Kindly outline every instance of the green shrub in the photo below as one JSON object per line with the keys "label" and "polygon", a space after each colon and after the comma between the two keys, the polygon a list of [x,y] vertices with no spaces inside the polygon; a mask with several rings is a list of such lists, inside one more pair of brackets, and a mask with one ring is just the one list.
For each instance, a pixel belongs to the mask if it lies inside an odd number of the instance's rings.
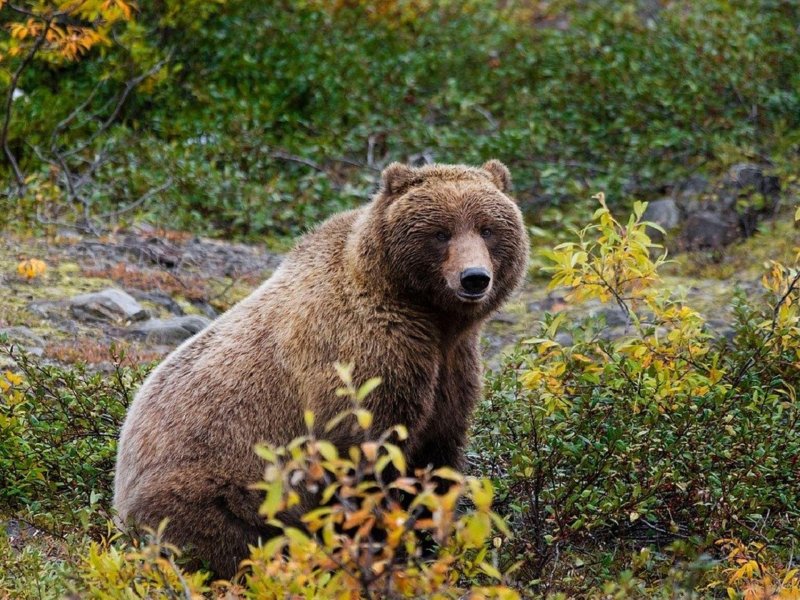
{"label": "green shrub", "polygon": [[0,513],[15,515],[49,532],[59,535],[78,530],[105,530],[105,519],[110,516],[111,490],[118,431],[134,392],[145,375],[145,369],[120,367],[122,356],[114,353],[113,371],[109,374],[88,372],[85,366],[66,368],[47,365],[4,342],[0,352],[16,362],[15,372],[8,371],[0,378]]}
{"label": "green shrub", "polygon": [[[796,32],[800,6],[786,0],[668,2],[650,19],[635,1],[529,3],[454,3],[450,1],[383,3],[317,1],[226,2],[142,3],[136,21],[126,26],[120,45],[92,54],[78,65],[39,65],[22,78],[27,99],[16,103],[10,138],[26,172],[55,185],[57,170],[37,158],[30,145],[45,146],[53,127],[88,95],[97,81],[106,80],[88,111],[100,109],[131,74],[169,54],[170,65],[134,92],[117,122],[75,159],[79,162],[105,152],[109,158],[95,176],[91,205],[97,213],[117,210],[175,177],[173,184],[130,216],[147,215],[161,224],[236,236],[293,235],[331,213],[364,200],[375,185],[376,171],[388,161],[426,152],[439,162],[480,162],[493,156],[510,164],[523,205],[544,224],[562,224],[566,212],[555,203],[581,201],[591,189],[607,189],[615,198],[654,197],[698,169],[716,172],[739,160],[771,158],[780,165],[797,150],[800,107],[800,42]],[[96,129],[97,118],[60,136],[67,149]],[[69,208],[50,201],[45,212],[52,218],[75,219]],[[25,213],[37,207],[30,196],[20,201]],[[17,64],[0,62],[0,70]],[[8,212],[9,223],[20,218]]]}
{"label": "green shrub", "polygon": [[[563,314],[547,316],[538,337],[525,340],[488,383],[488,393],[476,422],[474,444],[483,473],[493,477],[503,503],[497,510],[508,517],[516,536],[510,560],[522,560],[521,579],[538,591],[567,590],[582,594],[620,567],[612,558],[622,550],[650,546],[679,560],[695,560],[720,537],[762,541],[787,557],[800,540],[796,525],[800,516],[797,457],[800,452],[800,404],[797,400],[800,321],[797,267],[788,268],[776,263],[763,280],[767,290],[764,300],[737,298],[735,332],[731,340],[713,338],[696,312],[666,292],[656,289],[658,260],[651,263],[650,253],[654,248],[640,219],[645,205],[639,204],[627,224],[614,220],[600,195],[601,207],[595,212],[596,223],[579,232],[577,242],[563,244],[545,255],[553,265],[553,285],[569,286],[573,300],[589,298],[614,301],[628,318],[628,332],[616,341],[605,338],[602,321],[568,325]],[[572,334],[572,343],[561,346],[554,337],[565,328]]]}

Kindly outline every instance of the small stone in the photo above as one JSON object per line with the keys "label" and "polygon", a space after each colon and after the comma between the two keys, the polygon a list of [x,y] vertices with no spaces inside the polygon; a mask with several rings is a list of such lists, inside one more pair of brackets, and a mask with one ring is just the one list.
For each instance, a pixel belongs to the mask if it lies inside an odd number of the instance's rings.
{"label": "small stone", "polygon": [[677,204],[673,198],[668,197],[649,203],[643,215],[644,220],[651,221],[659,225],[665,229],[671,229],[677,226],[680,221],[680,213]]}
{"label": "small stone", "polygon": [[607,327],[603,329],[603,331],[599,332],[599,339],[606,341],[610,341],[618,339],[630,333],[629,328],[621,326],[619,327]]}
{"label": "small stone", "polygon": [[741,236],[738,223],[724,218],[720,215],[709,211],[700,211],[689,216],[683,229],[682,240],[682,246],[687,250],[719,249],[737,240]]}
{"label": "small stone", "polygon": [[10,341],[25,347],[43,347],[46,341],[27,327],[21,326],[14,327],[0,328],[0,334],[5,335]]}
{"label": "small stone", "polygon": [[696,198],[707,192],[710,186],[709,182],[705,177],[698,175],[693,175],[681,184],[678,187],[678,194],[681,200],[688,200]]}
{"label": "small stone", "polygon": [[154,291],[150,292],[132,292],[134,296],[137,300],[148,301],[160,306],[172,313],[179,316],[185,315],[185,313],[181,306],[169,295],[164,292],[158,291]]}
{"label": "small stone", "polygon": [[755,164],[749,163],[741,163],[735,165],[730,168],[728,174],[733,183],[737,185],[741,188],[753,188],[760,191],[762,184],[764,175],[761,167]]}
{"label": "small stone", "polygon": [[566,332],[559,332],[555,337],[554,341],[563,346],[572,346],[573,342],[573,337],[570,333]]}
{"label": "small stone", "polygon": [[210,319],[197,315],[189,315],[165,319],[153,319],[145,321],[129,328],[131,333],[145,337],[148,342],[170,344],[177,344],[195,335],[211,323]]}
{"label": "small stone", "polygon": [[601,308],[603,309],[591,312],[589,316],[594,318],[599,317],[603,317],[605,322],[606,327],[621,327],[628,326],[630,322],[629,318],[621,308]]}
{"label": "small stone", "polygon": [[731,342],[737,333],[730,323],[720,319],[710,319],[706,322],[709,332],[715,340],[725,339],[727,342]]}
{"label": "small stone", "polygon": [[[658,225],[667,231],[673,229],[679,225],[681,217],[676,201],[673,198],[667,197],[649,203],[643,215],[643,220],[652,222]],[[654,241],[659,242],[663,240],[664,236],[659,230],[648,227],[647,233]]]}
{"label": "small stone", "polygon": [[98,321],[117,322],[129,320],[140,320],[148,318],[148,314],[135,299],[124,291],[114,288],[108,288],[99,292],[79,295],[70,300],[70,308],[73,316],[81,320],[90,321]]}

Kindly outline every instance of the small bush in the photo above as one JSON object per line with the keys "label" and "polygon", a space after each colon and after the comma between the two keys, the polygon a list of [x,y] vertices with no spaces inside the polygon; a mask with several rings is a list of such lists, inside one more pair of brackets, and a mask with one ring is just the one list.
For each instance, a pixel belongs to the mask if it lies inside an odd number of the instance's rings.
{"label": "small bush", "polygon": [[[344,454],[312,433],[281,448],[259,448],[259,454],[269,462],[262,488],[267,494],[261,509],[270,523],[283,530],[283,535],[256,549],[247,564],[253,570],[247,577],[247,586],[262,597],[280,597],[287,593],[313,597],[460,598],[470,589],[469,598],[517,598],[509,588],[476,584],[480,579],[499,580],[503,577],[492,560],[492,541],[499,545],[509,533],[502,520],[492,512],[493,491],[489,481],[467,478],[447,468],[407,475],[402,450],[389,440],[401,441],[407,436],[403,427],[395,427],[376,440],[364,442]],[[319,497],[321,506],[299,517],[303,528],[284,525],[277,517],[291,511],[303,495]],[[371,414],[356,407],[351,416],[365,430],[371,425]],[[341,390],[357,401],[373,383],[368,382],[360,392],[350,386]],[[472,510],[459,514],[458,507],[462,500],[474,505]],[[313,415],[305,414],[309,432],[315,431]],[[344,380],[350,384],[350,371],[343,370]]]}
{"label": "small bush", "polygon": [[[613,553],[642,545],[671,550],[677,559],[689,548],[694,558],[704,549],[714,552],[714,540],[725,537],[759,540],[785,553],[800,541],[796,525],[800,512],[797,457],[800,452],[800,404],[795,397],[800,381],[799,270],[774,264],[764,279],[767,293],[761,304],[738,300],[736,329],[731,340],[713,338],[699,315],[666,290],[655,288],[663,256],[651,262],[650,253],[658,249],[646,234],[647,223],[640,221],[645,205],[637,204],[628,223],[616,222],[601,196],[594,224],[578,232],[578,241],[563,244],[547,254],[554,275],[552,285],[568,286],[572,299],[590,298],[614,301],[627,318],[627,333],[617,340],[606,338],[602,321],[569,326],[563,314],[547,316],[538,336],[524,341],[502,369],[489,378],[488,396],[479,414],[474,443],[484,473],[493,477],[503,503],[497,509],[508,517],[516,536],[510,560],[522,560],[521,579],[540,591],[583,590],[613,573]],[[559,329],[569,329],[573,342],[563,346],[554,340]]]}
{"label": "small bush", "polygon": [[143,367],[122,367],[125,355],[112,349],[113,370],[110,375],[90,372],[81,364],[68,368],[46,365],[3,341],[2,354],[16,362],[16,369],[0,376],[0,513],[16,514],[42,529],[60,535],[77,529],[104,528],[106,518],[110,515],[111,489],[118,431],[134,392],[148,370]]}
{"label": "small bush", "polygon": [[[144,540],[124,539],[107,523],[117,428],[129,401],[131,386],[139,382],[145,370],[117,367],[110,381],[79,368],[69,371],[47,367],[7,346],[6,351],[16,360],[21,374],[7,373],[4,379],[0,446],[3,511],[30,516],[30,526],[44,527],[59,540],[56,550],[29,539],[0,539],[0,592],[24,598],[58,597],[70,590],[79,597],[114,599],[145,598],[201,598],[208,594],[237,598],[334,598],[519,598],[497,567],[497,551],[510,535],[502,520],[492,511],[493,491],[489,481],[465,477],[449,469],[406,474],[405,459],[399,446],[406,433],[400,426],[343,454],[315,434],[313,415],[305,415],[310,434],[282,447],[256,449],[267,462],[264,482],[256,486],[266,491],[262,511],[266,520],[278,528],[280,535],[253,550],[236,581],[209,582],[208,574],[182,569],[179,550],[162,540],[163,527]],[[348,368],[339,369],[347,384],[341,392],[352,396],[354,411],[337,417],[338,426],[370,427],[371,415],[356,405],[379,381],[372,380],[355,390]],[[318,497],[322,505],[303,515],[294,514],[301,495]]]}

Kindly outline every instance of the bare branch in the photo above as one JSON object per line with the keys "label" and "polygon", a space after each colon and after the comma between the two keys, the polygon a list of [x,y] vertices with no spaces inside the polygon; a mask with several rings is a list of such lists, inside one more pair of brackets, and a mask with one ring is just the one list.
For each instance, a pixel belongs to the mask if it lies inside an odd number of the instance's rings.
{"label": "bare branch", "polygon": [[63,153],[63,157],[70,157],[84,150],[96,139],[106,131],[116,120],[125,102],[132,91],[141,83],[148,78],[154,75],[170,60],[170,55],[166,58],[156,63],[149,69],[143,73],[126,82],[124,89],[118,98],[111,114],[87,139],[73,148]]}
{"label": "bare branch", "polygon": [[20,14],[39,20],[46,21],[48,17],[44,17],[41,15],[20,7],[10,4],[4,5],[9,9]]}
{"label": "bare branch", "polygon": [[172,186],[173,182],[173,178],[168,178],[163,184],[155,188],[149,190],[136,200],[121,208],[116,210],[107,212],[102,214],[97,217],[99,219],[113,218],[130,211],[140,206],[149,200],[149,199]]}
{"label": "bare branch", "polygon": [[309,159],[294,155],[288,153],[277,149],[269,154],[270,157],[280,160],[302,164],[320,172],[326,172],[322,166],[315,162]]}
{"label": "bare branch", "polygon": [[485,118],[489,125],[492,132],[498,131],[499,127],[499,123],[489,111],[482,107],[478,105],[474,105],[472,108],[482,116]]}
{"label": "bare branch", "polygon": [[92,101],[99,90],[105,82],[101,80],[92,90],[85,100],[80,104],[66,117],[55,126],[51,135],[51,145],[54,145],[58,134],[61,131],[75,119]]}
{"label": "bare branch", "polygon": [[[14,93],[17,89],[19,79],[36,54],[44,43],[51,26],[52,20],[54,16],[47,18],[41,32],[25,57],[14,73],[8,89],[6,98],[4,119],[0,133],[0,143],[7,158],[12,167],[18,188],[21,189],[24,185],[24,176],[15,157],[8,144],[8,132],[11,120],[12,112],[12,106],[14,98]],[[18,10],[18,9],[9,5],[12,10]],[[27,14],[27,11],[18,11]]]}

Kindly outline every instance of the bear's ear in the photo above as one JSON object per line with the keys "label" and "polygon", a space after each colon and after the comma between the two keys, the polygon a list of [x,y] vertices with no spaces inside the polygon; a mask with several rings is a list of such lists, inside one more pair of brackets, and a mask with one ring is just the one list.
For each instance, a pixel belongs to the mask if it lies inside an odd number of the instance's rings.
{"label": "bear's ear", "polygon": [[417,175],[412,167],[398,162],[393,162],[383,170],[381,180],[381,191],[392,196],[401,194],[417,179]]}
{"label": "bear's ear", "polygon": [[500,161],[496,159],[492,159],[483,164],[481,168],[488,172],[493,183],[504,193],[509,191],[511,186],[511,175],[509,169]]}

